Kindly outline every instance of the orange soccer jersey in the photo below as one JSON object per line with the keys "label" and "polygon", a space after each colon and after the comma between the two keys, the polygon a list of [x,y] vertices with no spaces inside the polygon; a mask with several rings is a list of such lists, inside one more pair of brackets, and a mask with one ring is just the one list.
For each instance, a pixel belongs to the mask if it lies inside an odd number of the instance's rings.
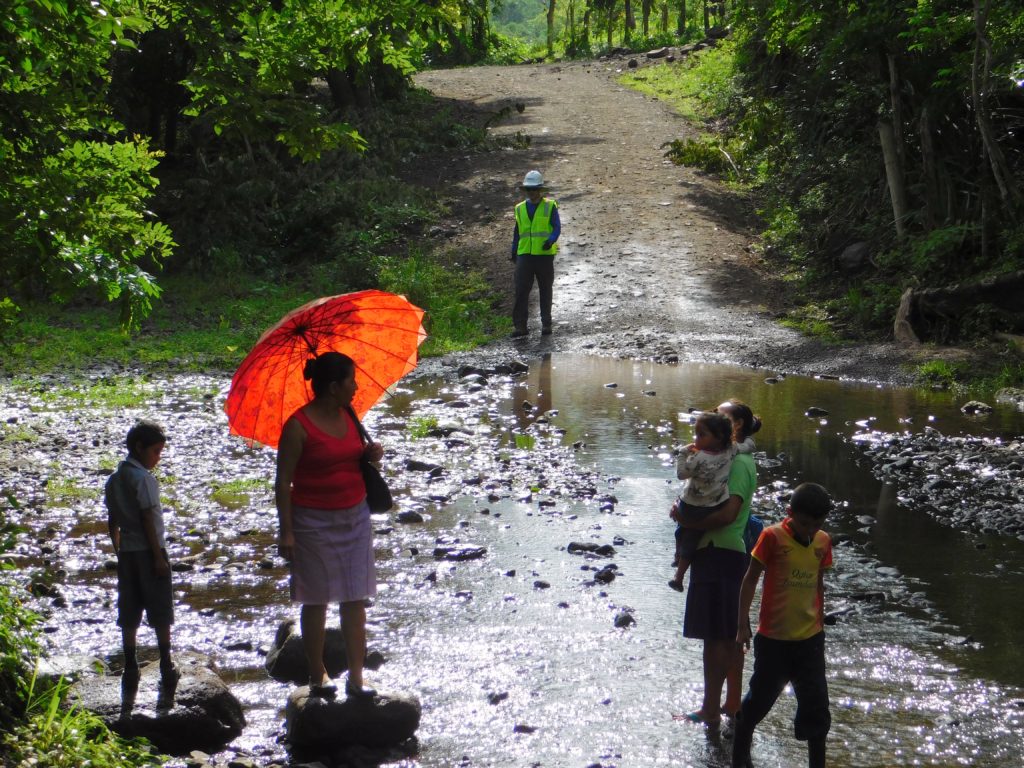
{"label": "orange soccer jersey", "polygon": [[805,546],[794,538],[787,518],[781,523],[765,528],[751,554],[765,569],[758,633],[772,639],[788,641],[805,640],[823,631],[823,597],[818,589],[819,574],[832,566],[831,538],[823,531],[817,531],[810,545]]}

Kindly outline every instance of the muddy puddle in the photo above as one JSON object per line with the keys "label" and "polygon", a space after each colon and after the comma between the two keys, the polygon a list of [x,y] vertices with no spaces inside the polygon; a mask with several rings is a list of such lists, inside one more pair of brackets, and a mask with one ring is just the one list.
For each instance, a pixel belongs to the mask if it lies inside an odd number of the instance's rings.
{"label": "muddy puddle", "polygon": [[[584,356],[557,355],[529,362],[528,373],[412,380],[368,415],[366,426],[388,447],[384,464],[398,490],[399,508],[375,519],[380,592],[369,614],[370,645],[387,658],[370,680],[384,691],[410,691],[424,704],[418,754],[404,766],[726,766],[730,746],[671,716],[695,709],[701,686],[700,645],[681,638],[682,597],[668,588],[673,531],[666,512],[675,492],[673,446],[690,441],[689,411],[735,396],[752,404],[766,424],[757,437],[760,514],[776,520],[786,491],[805,479],[824,483],[843,504],[826,527],[841,539],[827,593],[829,678],[833,708],[830,766],[1015,765],[1024,749],[1024,680],[1017,643],[1024,621],[1018,609],[1024,543],[1013,537],[959,532],[901,500],[900,491],[879,481],[853,438],[870,433],[925,429],[1006,439],[1024,434],[1023,415],[1003,408],[984,418],[966,418],[950,395],[795,377],[721,365],[662,365]],[[56,383],[5,391],[0,416],[5,514],[28,526],[14,553],[19,580],[34,583],[47,644],[55,657],[99,658],[116,666],[119,642],[100,488],[120,457],[124,430],[142,415],[162,421],[171,436],[160,467],[176,586],[175,647],[208,655],[246,707],[247,729],[215,759],[222,764],[239,752],[265,765],[288,762],[280,737],[288,685],[269,680],[261,664],[279,623],[297,614],[287,601],[287,573],[274,548],[273,451],[249,448],[230,436],[221,410],[227,378],[181,377],[168,381],[108,378],[66,390]],[[786,695],[754,737],[757,766],[795,766],[806,759],[792,736],[793,699]],[[568,552],[572,541],[612,546],[605,558]],[[132,406],[110,404],[110,390],[130,392]],[[454,562],[443,555],[483,550],[482,558]],[[614,624],[625,613],[636,621],[623,629]]]}

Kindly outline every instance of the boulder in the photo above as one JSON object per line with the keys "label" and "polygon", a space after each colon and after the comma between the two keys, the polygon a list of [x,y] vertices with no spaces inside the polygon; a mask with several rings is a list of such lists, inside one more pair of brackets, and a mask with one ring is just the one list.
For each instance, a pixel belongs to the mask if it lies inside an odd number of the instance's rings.
{"label": "boulder", "polygon": [[1007,387],[998,390],[995,394],[995,400],[1000,403],[1013,405],[1016,409],[1024,411],[1024,389],[1019,388]]}
{"label": "boulder", "polygon": [[413,736],[420,722],[422,704],[410,695],[391,694],[385,695],[378,694],[371,699],[346,698],[341,692],[336,699],[310,697],[308,685],[294,690],[289,696],[286,708],[286,728],[287,740],[293,748],[308,749],[336,748],[357,745],[376,748],[396,746]]}
{"label": "boulder", "polygon": [[175,661],[182,675],[173,691],[162,688],[158,661],[142,665],[138,678],[134,679],[109,675],[83,677],[70,688],[68,702],[94,713],[112,730],[124,737],[143,737],[149,740],[162,752],[174,755],[183,755],[195,750],[216,752],[239,735],[245,726],[242,705],[203,657],[195,654],[176,654]]}
{"label": "boulder", "polygon": [[[308,666],[301,638],[295,620],[290,619],[283,622],[278,629],[272,646],[265,659],[265,668],[271,677],[280,682],[289,682],[299,685],[309,682]],[[324,663],[330,677],[337,677],[347,669],[347,659],[342,632],[339,627],[329,627],[325,631]],[[364,666],[369,669],[378,669],[384,662],[383,654],[373,649],[367,651]]]}
{"label": "boulder", "polygon": [[841,268],[849,272],[853,272],[859,270],[868,262],[871,255],[871,250],[869,245],[864,242],[856,242],[846,246],[838,258],[838,262]]}
{"label": "boulder", "polygon": [[960,409],[962,413],[969,415],[981,415],[991,413],[993,410],[992,406],[980,401],[972,400],[963,405]]}

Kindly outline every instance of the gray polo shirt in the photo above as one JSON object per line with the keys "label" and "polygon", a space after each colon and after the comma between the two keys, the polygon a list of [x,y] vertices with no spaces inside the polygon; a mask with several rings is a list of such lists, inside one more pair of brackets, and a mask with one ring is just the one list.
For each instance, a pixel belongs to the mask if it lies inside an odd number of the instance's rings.
{"label": "gray polo shirt", "polygon": [[105,503],[120,529],[120,551],[149,551],[150,546],[142,526],[142,510],[152,509],[155,532],[161,549],[166,546],[163,514],[159,497],[159,488],[156,478],[134,458],[129,455],[107,481],[105,489]]}

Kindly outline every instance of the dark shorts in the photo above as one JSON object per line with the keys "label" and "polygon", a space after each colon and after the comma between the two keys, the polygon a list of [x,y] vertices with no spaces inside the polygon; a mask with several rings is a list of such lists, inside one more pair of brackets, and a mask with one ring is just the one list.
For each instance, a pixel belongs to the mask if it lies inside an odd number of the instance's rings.
{"label": "dark shorts", "polygon": [[[680,556],[688,561],[692,560],[705,531],[698,529],[685,527],[680,523],[675,530],[675,538]],[[721,508],[725,503],[710,507],[689,504],[680,497],[677,501],[677,514],[681,523],[688,523],[701,522],[709,515]]]}
{"label": "dark shorts", "polygon": [[710,546],[696,550],[691,565],[689,586],[687,593],[683,631],[684,637],[705,640],[734,640],[737,632],[740,587],[749,562],[747,553]]}
{"label": "dark shorts", "polygon": [[156,578],[153,573],[153,554],[147,551],[119,552],[117,565],[118,583],[118,626],[130,628],[140,626],[143,610],[151,627],[171,626],[174,621],[171,581],[170,577]]}
{"label": "dark shorts", "polygon": [[743,701],[740,717],[745,729],[752,730],[766,716],[787,684],[792,684],[797,704],[794,725],[795,737],[799,740],[817,740],[829,733],[831,722],[828,691],[825,672],[825,634],[821,632],[813,637],[800,641],[782,641],[756,635],[753,642],[755,658],[749,690]]}

